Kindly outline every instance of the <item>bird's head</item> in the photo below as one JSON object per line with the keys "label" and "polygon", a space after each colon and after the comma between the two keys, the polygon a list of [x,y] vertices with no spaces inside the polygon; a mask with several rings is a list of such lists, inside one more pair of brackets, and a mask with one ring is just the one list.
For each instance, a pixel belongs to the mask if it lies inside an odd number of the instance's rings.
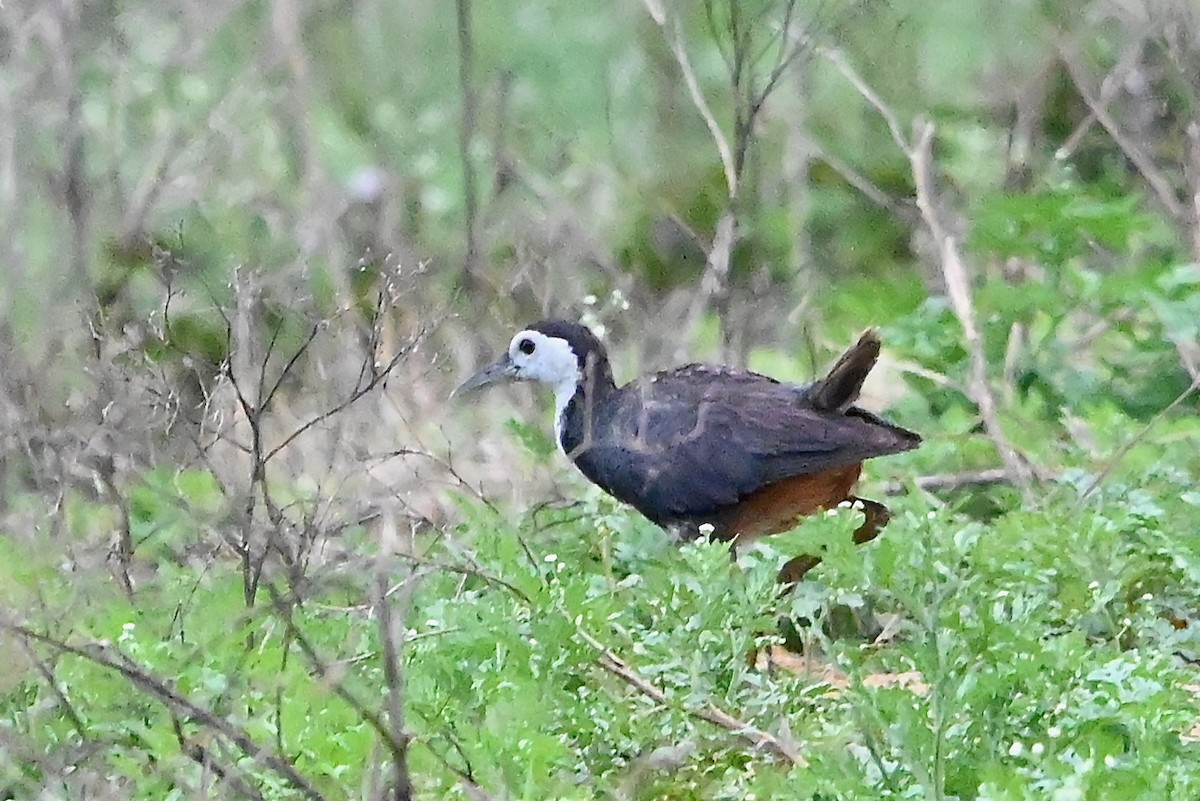
{"label": "bird's head", "polygon": [[611,376],[603,345],[589,329],[580,324],[557,320],[549,320],[533,324],[513,336],[505,354],[501,359],[475,373],[454,391],[454,395],[461,395],[494,383],[513,380],[528,380],[537,381],[553,387],[557,395],[565,392],[568,398],[586,375],[611,382]]}

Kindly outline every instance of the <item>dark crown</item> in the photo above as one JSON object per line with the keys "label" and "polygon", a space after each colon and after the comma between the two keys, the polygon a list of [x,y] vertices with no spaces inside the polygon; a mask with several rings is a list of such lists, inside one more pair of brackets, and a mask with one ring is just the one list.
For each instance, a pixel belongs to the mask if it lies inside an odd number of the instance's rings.
{"label": "dark crown", "polygon": [[551,319],[536,322],[528,326],[528,330],[535,330],[547,336],[565,340],[576,355],[581,373],[587,375],[589,360],[596,372],[596,379],[612,383],[611,370],[605,346],[590,329],[581,324],[563,320]]}

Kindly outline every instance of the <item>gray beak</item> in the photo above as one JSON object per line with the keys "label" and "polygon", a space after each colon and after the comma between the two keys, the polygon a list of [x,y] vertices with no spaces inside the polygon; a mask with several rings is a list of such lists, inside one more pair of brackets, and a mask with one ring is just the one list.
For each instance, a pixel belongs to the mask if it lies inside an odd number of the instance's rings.
{"label": "gray beak", "polygon": [[470,377],[451,393],[451,397],[457,397],[493,383],[510,380],[516,378],[516,368],[506,355],[499,361],[480,370]]}

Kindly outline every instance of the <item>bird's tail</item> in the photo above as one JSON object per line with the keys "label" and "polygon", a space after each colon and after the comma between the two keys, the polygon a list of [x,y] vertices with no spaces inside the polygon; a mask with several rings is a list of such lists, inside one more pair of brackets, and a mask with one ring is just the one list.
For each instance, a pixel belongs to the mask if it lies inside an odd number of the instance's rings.
{"label": "bird's tail", "polygon": [[807,391],[807,399],[817,410],[845,412],[858,398],[866,378],[876,362],[880,352],[881,344],[877,329],[872,328],[863,332],[856,343],[843,353],[825,377],[812,384]]}

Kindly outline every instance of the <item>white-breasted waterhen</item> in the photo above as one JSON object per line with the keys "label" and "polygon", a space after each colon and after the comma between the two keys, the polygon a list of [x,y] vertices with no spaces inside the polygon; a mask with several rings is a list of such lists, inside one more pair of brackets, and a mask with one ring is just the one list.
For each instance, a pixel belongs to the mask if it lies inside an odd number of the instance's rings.
{"label": "white-breasted waterhen", "polygon": [[[614,497],[630,505],[657,524],[686,538],[704,537],[737,542],[791,529],[799,517],[849,501],[860,502],[866,519],[853,538],[860,543],[873,539],[890,517],[885,506],[853,495],[865,459],[911,450],[921,443],[921,437],[854,405],[881,349],[876,331],[868,330],[840,357],[825,377],[807,386],[784,383],[756,373],[719,366],[695,364],[647,375],[617,387],[605,347],[586,326],[557,319],[534,323],[514,335],[504,357],[473,375],[455,391],[456,395],[502,380],[535,380],[553,387],[556,409],[556,438],[561,448],[586,477]],[[781,571],[781,581],[796,581],[819,560],[807,555],[792,559]]]}

